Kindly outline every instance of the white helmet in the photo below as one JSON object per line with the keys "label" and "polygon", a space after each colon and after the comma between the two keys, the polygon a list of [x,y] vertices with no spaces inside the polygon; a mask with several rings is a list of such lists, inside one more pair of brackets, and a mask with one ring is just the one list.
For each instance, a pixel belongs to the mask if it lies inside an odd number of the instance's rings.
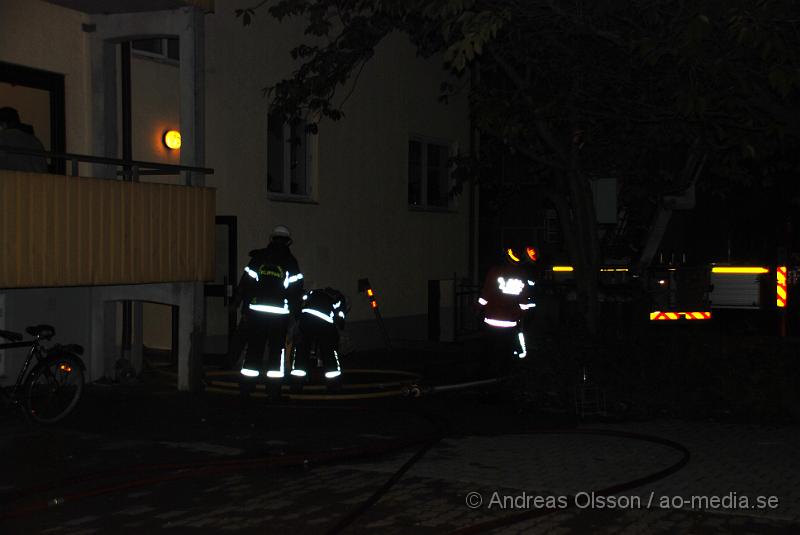
{"label": "white helmet", "polygon": [[281,237],[291,239],[291,235],[290,231],[287,226],[281,225],[277,225],[279,226],[274,227],[270,236],[272,238],[277,237]]}

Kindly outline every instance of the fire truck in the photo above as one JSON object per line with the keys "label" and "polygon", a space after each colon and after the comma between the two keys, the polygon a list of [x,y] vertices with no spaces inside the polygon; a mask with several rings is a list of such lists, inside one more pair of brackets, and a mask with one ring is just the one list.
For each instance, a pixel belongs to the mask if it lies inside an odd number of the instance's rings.
{"label": "fire truck", "polygon": [[[788,265],[785,252],[776,252],[774,256],[763,262],[736,263],[729,260],[693,265],[686,263],[686,255],[669,255],[667,259],[659,250],[674,211],[679,210],[691,210],[695,208],[695,185],[705,163],[705,155],[698,153],[689,158],[684,176],[690,177],[685,186],[678,191],[660,198],[638,259],[633,262],[604,265],[600,267],[599,280],[601,287],[613,295],[614,288],[635,287],[643,291],[649,301],[649,320],[655,322],[686,321],[701,322],[710,320],[723,310],[756,311],[777,311],[780,322],[781,335],[786,333],[785,320],[790,288],[798,279],[798,267]],[[557,283],[569,284],[574,274],[574,267],[565,264],[548,266],[549,279]]]}

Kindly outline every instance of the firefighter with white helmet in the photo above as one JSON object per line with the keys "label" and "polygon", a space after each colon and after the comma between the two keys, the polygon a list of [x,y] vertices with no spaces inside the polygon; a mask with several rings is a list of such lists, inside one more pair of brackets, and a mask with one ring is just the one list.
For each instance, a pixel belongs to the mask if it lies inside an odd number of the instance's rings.
{"label": "firefighter with white helmet", "polygon": [[303,289],[303,277],[297,260],[292,254],[289,247],[292,242],[290,230],[285,225],[278,225],[272,231],[269,245],[263,249],[251,251],[251,258],[244,270],[239,287],[240,297],[244,302],[244,307],[247,315],[246,328],[247,349],[241,372],[244,380],[258,378],[262,373],[262,362],[265,344],[267,348],[266,378],[277,382],[284,377],[286,368],[285,341],[291,317],[298,313]]}

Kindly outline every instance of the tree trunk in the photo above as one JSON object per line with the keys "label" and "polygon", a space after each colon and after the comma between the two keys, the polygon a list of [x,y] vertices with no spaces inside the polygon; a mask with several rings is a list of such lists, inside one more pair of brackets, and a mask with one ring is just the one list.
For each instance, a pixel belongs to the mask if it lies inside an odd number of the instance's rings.
{"label": "tree trunk", "polygon": [[557,210],[561,230],[567,251],[575,269],[574,274],[578,295],[578,299],[587,332],[592,335],[597,334],[598,312],[598,292],[599,246],[595,213],[592,194],[587,180],[579,172],[570,172],[564,179],[568,187],[567,195],[557,193],[551,194],[550,198]]}
{"label": "tree trunk", "polygon": [[572,253],[575,264],[575,277],[579,298],[583,308],[586,328],[590,335],[596,335],[598,326],[598,288],[599,248],[596,219],[591,189],[587,181],[578,170],[574,170],[569,173],[568,180],[571,204],[575,215],[576,250]]}

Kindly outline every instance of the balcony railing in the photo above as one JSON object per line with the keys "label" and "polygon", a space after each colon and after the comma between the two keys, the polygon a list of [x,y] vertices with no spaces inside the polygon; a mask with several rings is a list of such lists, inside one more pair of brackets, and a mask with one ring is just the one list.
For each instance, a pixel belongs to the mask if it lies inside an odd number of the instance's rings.
{"label": "balcony railing", "polygon": [[140,176],[151,175],[171,175],[184,174],[186,185],[191,185],[191,174],[201,175],[214,174],[214,169],[152,162],[138,161],[69,153],[60,153],[0,145],[0,153],[6,153],[42,157],[69,162],[72,176],[79,176],[79,163],[85,163],[98,164],[121,168],[115,171],[115,176],[134,181],[138,181]]}
{"label": "balcony railing", "polygon": [[72,162],[72,172],[77,175],[80,162],[113,166],[128,180],[114,180],[17,171],[0,169],[0,288],[79,286],[213,280],[215,191],[211,188],[137,182],[139,176],[150,174],[185,174],[190,185],[192,174],[211,174],[212,169],[73,154],[44,152],[0,146],[1,151],[64,159]]}

